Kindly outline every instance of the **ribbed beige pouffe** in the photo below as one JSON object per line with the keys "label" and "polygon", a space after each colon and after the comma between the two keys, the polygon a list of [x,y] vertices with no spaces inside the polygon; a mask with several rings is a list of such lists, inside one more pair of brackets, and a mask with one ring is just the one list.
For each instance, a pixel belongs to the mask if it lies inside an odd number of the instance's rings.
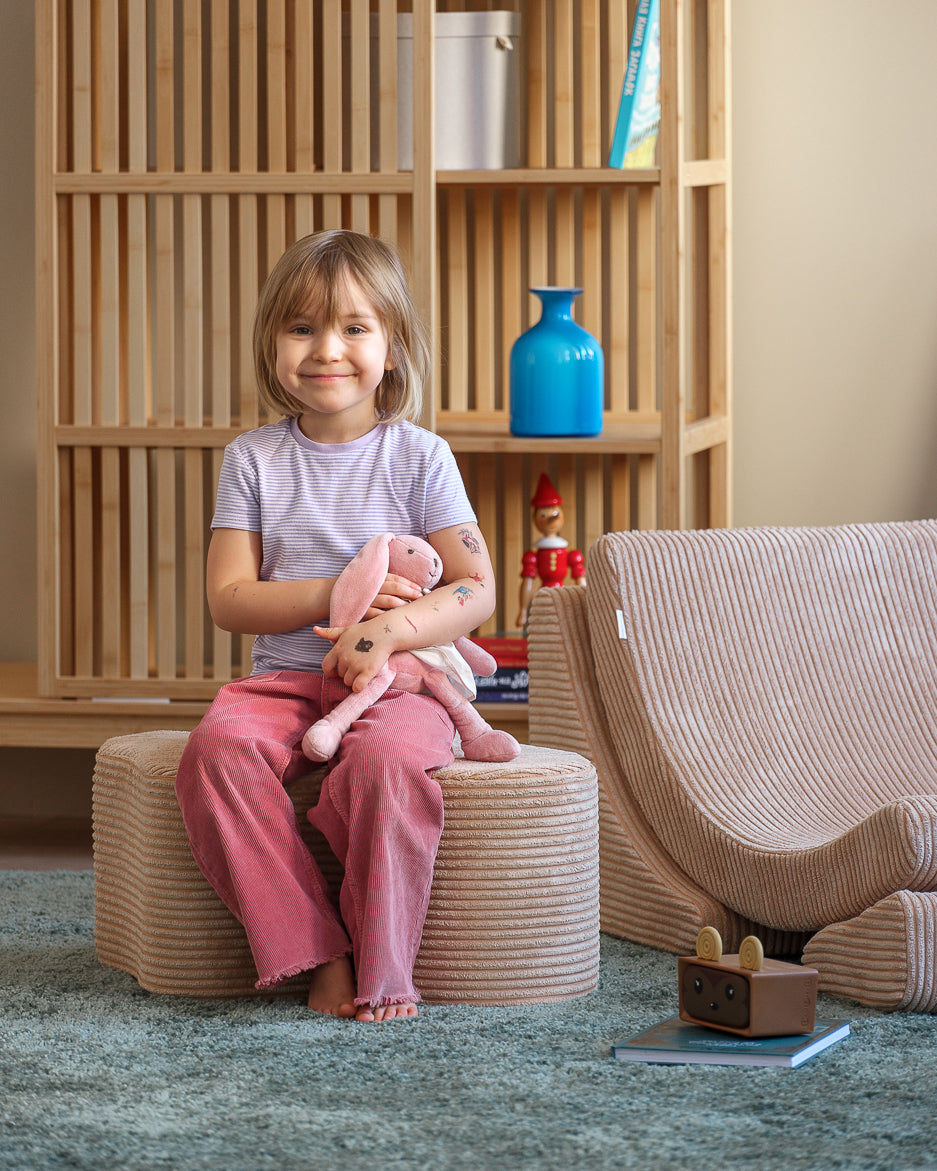
{"label": "ribbed beige pouffe", "polygon": [[[599,951],[599,912],[596,775],[593,766],[580,755],[526,745],[516,760],[503,765],[460,760],[435,774],[444,792],[446,818],[414,981],[428,1003],[516,1004],[549,1002],[583,995],[597,987]],[[131,973],[147,990],[206,999],[255,995],[256,974],[244,931],[205,880],[194,862],[174,793],[175,772],[188,735],[184,732],[160,731],[111,738],[97,752],[93,788],[96,947],[101,963]],[[302,834],[330,882],[340,878],[339,865],[304,816],[317,799],[323,771],[319,769],[289,788]],[[281,985],[276,992],[303,996],[308,980],[300,977]]]}

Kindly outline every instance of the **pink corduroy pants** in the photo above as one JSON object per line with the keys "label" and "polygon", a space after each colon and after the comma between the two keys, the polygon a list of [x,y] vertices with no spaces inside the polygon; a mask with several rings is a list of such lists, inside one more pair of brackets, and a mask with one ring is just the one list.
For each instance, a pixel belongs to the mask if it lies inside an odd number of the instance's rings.
{"label": "pink corduroy pants", "polygon": [[283,671],[249,677],[224,686],[190,737],[178,768],[176,792],[196,862],[213,888],[246,929],[261,989],[345,954],[354,956],[358,1004],[374,1007],[418,1000],[412,974],[424,923],[443,818],[442,793],[432,774],[452,761],[453,726],[446,711],[431,697],[391,690],[362,714],[345,736],[323,782],[320,799],[308,818],[324,835],[345,871],[337,902],[300,835],[286,786],[315,767],[301,753],[300,741],[307,728],[350,692],[343,682],[315,673]]}

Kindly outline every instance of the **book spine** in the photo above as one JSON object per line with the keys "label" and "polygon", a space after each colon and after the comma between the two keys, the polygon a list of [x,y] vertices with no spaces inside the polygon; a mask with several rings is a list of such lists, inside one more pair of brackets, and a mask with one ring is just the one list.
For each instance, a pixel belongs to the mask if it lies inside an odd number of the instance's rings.
{"label": "book spine", "polygon": [[526,703],[529,697],[527,689],[513,691],[493,690],[484,690],[478,689],[475,702],[480,703]]}
{"label": "book spine", "polygon": [[617,121],[609,157],[609,166],[622,169],[626,166],[632,122],[647,57],[654,10],[658,10],[659,0],[640,0],[635,16],[627,66],[623,83]]}
{"label": "book spine", "polygon": [[483,692],[497,691],[516,691],[521,690],[527,692],[529,685],[529,672],[527,668],[513,667],[499,667],[494,674],[486,678],[474,677],[477,690],[480,696]]}

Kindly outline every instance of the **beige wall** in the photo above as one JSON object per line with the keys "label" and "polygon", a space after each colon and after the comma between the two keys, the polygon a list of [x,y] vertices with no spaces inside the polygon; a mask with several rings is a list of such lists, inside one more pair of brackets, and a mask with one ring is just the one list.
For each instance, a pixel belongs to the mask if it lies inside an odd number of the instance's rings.
{"label": "beige wall", "polygon": [[[937,41],[936,0],[734,0],[735,271],[735,520],[737,524],[810,524],[937,515],[937,91],[932,68]],[[0,430],[0,487],[5,555],[0,561],[0,660],[30,658],[35,652],[32,167],[33,14],[29,0],[0,0],[0,129],[4,177],[0,189],[0,330],[3,424]]]}
{"label": "beige wall", "polygon": [[735,525],[793,525],[937,516],[937,86],[933,67],[937,43],[937,4],[932,0],[734,0],[734,133]]}

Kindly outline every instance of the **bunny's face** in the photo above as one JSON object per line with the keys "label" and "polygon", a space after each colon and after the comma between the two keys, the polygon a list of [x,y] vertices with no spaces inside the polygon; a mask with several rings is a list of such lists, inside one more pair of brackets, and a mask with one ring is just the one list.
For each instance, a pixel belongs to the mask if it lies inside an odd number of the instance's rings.
{"label": "bunny's face", "polygon": [[437,553],[425,540],[412,536],[401,536],[391,539],[388,556],[388,571],[411,581],[424,590],[431,589],[440,580],[442,573],[442,563]]}

